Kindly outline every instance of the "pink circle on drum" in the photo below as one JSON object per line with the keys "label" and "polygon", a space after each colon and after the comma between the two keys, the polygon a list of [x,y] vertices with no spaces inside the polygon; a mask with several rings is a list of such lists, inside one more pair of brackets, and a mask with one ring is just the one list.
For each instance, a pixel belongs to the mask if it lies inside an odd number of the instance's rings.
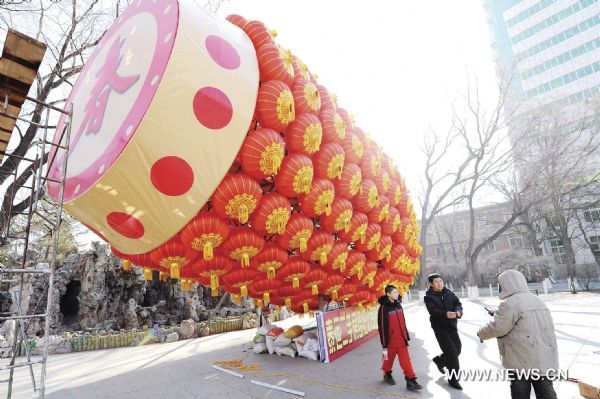
{"label": "pink circle on drum", "polygon": [[[87,158],[81,164],[81,171],[77,171],[77,165],[69,163],[69,172],[65,181],[64,202],[72,201],[87,191],[107,172],[126,147],[144,116],[153,99],[169,60],[177,32],[179,15],[177,0],[162,0],[160,1],[138,1],[131,4],[111,26],[87,61],[67,101],[67,107],[76,103],[80,114],[76,123],[71,129],[69,156],[77,155],[77,149],[80,139],[101,133],[103,122],[108,121],[110,112],[106,112],[108,104],[114,96],[124,96],[129,91],[137,90],[137,95],[127,103],[123,102],[118,106],[127,107],[128,111],[119,126],[109,132],[110,136],[101,154],[91,161]],[[123,73],[121,65],[129,61],[134,52],[127,52],[128,45],[135,46],[135,31],[139,28],[134,24],[139,20],[147,20],[152,17],[155,25],[154,52],[144,56],[152,58],[145,70]],[[64,162],[64,151],[52,148],[49,159],[55,159],[50,168],[49,175],[59,177],[57,172]],[[69,116],[62,115],[57,126],[54,142],[57,145]],[[58,200],[58,184],[48,185],[48,192],[54,200]],[[90,80],[90,73],[95,76]]]}
{"label": "pink circle on drum", "polygon": [[108,224],[114,231],[127,238],[134,239],[138,239],[144,236],[144,232],[145,230],[143,224],[135,217],[122,212],[111,212],[106,218]]}
{"label": "pink circle on drum", "polygon": [[195,116],[200,123],[207,128],[215,130],[223,128],[229,124],[233,116],[233,109],[232,104],[227,95],[220,90],[214,87],[204,87],[197,92],[193,100],[193,108]]}
{"label": "pink circle on drum", "polygon": [[205,41],[205,45],[210,56],[218,65],[225,69],[232,70],[237,69],[241,63],[240,57],[237,51],[227,40],[215,35],[209,35]]}

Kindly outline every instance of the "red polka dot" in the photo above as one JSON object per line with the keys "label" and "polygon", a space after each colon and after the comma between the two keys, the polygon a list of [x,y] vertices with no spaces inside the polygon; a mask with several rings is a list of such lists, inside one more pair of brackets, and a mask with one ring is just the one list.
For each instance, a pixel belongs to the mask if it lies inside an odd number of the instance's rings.
{"label": "red polka dot", "polygon": [[218,36],[211,35],[206,38],[205,45],[211,58],[220,66],[223,68],[231,70],[236,69],[240,66],[240,56],[236,50],[228,41]]}
{"label": "red polka dot", "polygon": [[210,129],[220,129],[226,126],[231,120],[233,113],[232,104],[228,97],[219,89],[212,87],[204,87],[198,91],[194,97],[193,104],[194,113],[199,122],[206,127]]}
{"label": "red polka dot", "polygon": [[107,222],[111,228],[117,232],[125,237],[133,239],[138,239],[144,236],[144,227],[142,223],[135,217],[122,212],[111,212],[107,217]]}
{"label": "red polka dot", "polygon": [[169,196],[179,196],[184,194],[189,191],[194,181],[194,174],[190,165],[184,160],[175,156],[167,156],[155,162],[151,169],[151,180],[155,188],[160,192]]}

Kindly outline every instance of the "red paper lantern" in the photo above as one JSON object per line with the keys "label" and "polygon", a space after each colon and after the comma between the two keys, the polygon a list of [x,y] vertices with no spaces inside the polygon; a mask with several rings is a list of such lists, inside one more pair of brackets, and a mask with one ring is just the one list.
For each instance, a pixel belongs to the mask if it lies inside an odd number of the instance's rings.
{"label": "red paper lantern", "polygon": [[344,240],[348,242],[352,242],[356,243],[359,242],[364,243],[366,239],[366,232],[368,225],[368,217],[363,213],[354,210],[352,217],[350,220],[350,229],[346,233],[345,229],[338,232],[339,237]]}
{"label": "red paper lantern", "polygon": [[310,217],[316,217],[323,214],[329,215],[331,212],[331,206],[333,202],[335,194],[335,190],[333,184],[328,180],[315,178],[313,179],[309,193],[303,195],[299,198],[300,202],[300,206],[304,214]]}
{"label": "red paper lantern", "polygon": [[242,297],[248,297],[248,288],[257,277],[259,273],[255,270],[249,269],[239,269],[234,271],[230,272],[222,278],[224,284],[233,295],[238,295]]}
{"label": "red paper lantern", "polygon": [[308,261],[318,262],[322,265],[326,264],[328,260],[328,255],[332,248],[334,243],[334,238],[329,234],[323,231],[315,231],[308,242],[308,246],[307,251],[301,254],[302,258]]}
{"label": "red paper lantern", "polygon": [[345,281],[344,277],[336,274],[331,274],[323,284],[324,293],[329,296],[334,300],[338,300],[338,294],[339,290],[344,286]]}
{"label": "red paper lantern", "polygon": [[335,111],[336,107],[335,103],[333,102],[329,92],[325,87],[326,86],[320,85],[315,83],[316,88],[317,87],[321,101],[321,112],[325,110],[331,110]]}
{"label": "red paper lantern", "polygon": [[152,261],[163,269],[170,270],[170,274],[172,278],[179,278],[180,274],[181,268],[185,267],[195,260],[199,253],[186,247],[181,244],[177,243],[178,237],[177,237],[162,245],[151,252]]}
{"label": "red paper lantern", "polygon": [[230,14],[230,15],[226,17],[226,20],[242,29],[244,29],[245,25],[249,22],[248,21],[247,19],[241,16],[234,14]]}
{"label": "red paper lantern", "polygon": [[299,257],[295,256],[289,258],[285,265],[278,271],[278,276],[280,280],[287,283],[291,283],[292,287],[296,288],[300,287],[300,281],[303,280],[310,269],[310,264]]}
{"label": "red paper lantern", "polygon": [[347,243],[340,241],[336,241],[328,255],[328,259],[327,266],[333,271],[335,271],[343,275],[346,273],[347,259],[349,254],[348,245]]}
{"label": "red paper lantern", "polygon": [[291,301],[292,303],[292,310],[297,313],[307,313],[311,310],[315,310],[318,309],[318,302],[316,298],[309,292],[304,291],[294,296]]}
{"label": "red paper lantern", "polygon": [[312,157],[315,170],[315,175],[320,178],[333,180],[341,178],[345,159],[344,149],[339,144],[332,143],[322,145],[320,150]]}
{"label": "red paper lantern", "polygon": [[363,306],[368,305],[371,301],[371,296],[370,292],[366,290],[356,292],[348,301],[349,304],[358,306],[359,310],[363,308]]}
{"label": "red paper lantern", "polygon": [[366,255],[369,260],[376,261],[387,259],[390,259],[391,255],[391,251],[393,242],[391,237],[387,235],[382,235],[379,241],[374,248],[367,252]]}
{"label": "red paper lantern", "polygon": [[365,241],[363,242],[361,241],[355,242],[356,248],[361,251],[366,252],[371,250],[376,247],[381,237],[381,228],[378,224],[370,223],[367,228],[365,234]]}
{"label": "red paper lantern", "polygon": [[291,205],[288,199],[284,196],[276,192],[272,192],[263,195],[252,218],[251,222],[252,228],[260,232],[272,234],[279,234],[283,233],[290,217],[291,211]]}
{"label": "red paper lantern", "polygon": [[346,269],[348,276],[352,277],[356,276],[359,282],[362,278],[363,274],[363,268],[366,262],[366,257],[364,253],[357,250],[350,250],[346,262]]}
{"label": "red paper lantern", "polygon": [[386,286],[390,284],[393,278],[389,271],[382,269],[380,269],[374,278],[374,283],[371,288],[371,292],[376,293],[380,293],[384,292]]}
{"label": "red paper lantern", "polygon": [[401,272],[406,270],[405,265],[408,259],[407,253],[403,245],[394,243],[391,248],[390,255],[389,259],[385,258],[382,262],[385,268],[391,272]]}
{"label": "red paper lantern", "polygon": [[343,286],[338,292],[338,300],[341,301],[348,303],[354,294],[356,293],[357,289],[356,285],[349,281],[346,281]]}
{"label": "red paper lantern", "polygon": [[312,77],[310,72],[309,69],[299,57],[295,56],[294,57],[294,65],[293,63],[294,73],[296,79],[301,78],[312,83]]}
{"label": "red paper lantern", "polygon": [[266,243],[262,250],[256,257],[254,263],[258,271],[266,274],[267,279],[274,279],[278,270],[287,262],[288,256],[287,251],[272,243]]}
{"label": "red paper lantern", "polygon": [[285,249],[299,249],[301,253],[306,251],[308,247],[308,242],[312,235],[314,228],[312,220],[306,216],[297,213],[292,215],[283,234],[280,235],[278,242],[279,246]]}
{"label": "red paper lantern", "polygon": [[230,272],[233,268],[233,264],[226,256],[216,255],[210,260],[199,260],[196,265],[199,277],[205,280],[209,280],[210,282],[211,296],[218,296],[219,280],[220,277]]}
{"label": "red paper lantern", "polygon": [[335,188],[336,196],[350,200],[360,191],[362,183],[362,173],[358,165],[351,163],[346,163],[343,168],[342,174],[340,179],[334,179],[333,182]]}
{"label": "red paper lantern", "polygon": [[339,114],[343,121],[345,125],[346,129],[353,129],[354,127],[354,123],[349,113],[344,108],[338,107],[337,106],[336,111]]}
{"label": "red paper lantern", "polygon": [[302,113],[297,116],[295,120],[289,124],[285,133],[285,140],[287,148],[290,152],[295,152],[310,156],[316,153],[320,149],[322,138],[322,130],[321,123],[318,117],[309,113]]}
{"label": "red paper lantern", "polygon": [[388,197],[390,201],[391,206],[397,207],[399,204],[403,196],[402,191],[399,185],[396,181],[392,181],[389,188],[388,189]]}
{"label": "red paper lantern", "polygon": [[278,133],[271,129],[264,128],[260,128],[247,135],[241,148],[240,153],[240,163],[244,172],[255,179],[264,179],[269,176],[277,174],[281,166],[285,153],[285,142]]}
{"label": "red paper lantern", "polygon": [[352,198],[352,202],[355,209],[366,214],[368,214],[375,206],[379,204],[379,197],[378,192],[376,186],[372,180],[366,179],[362,179],[361,190]]}
{"label": "red paper lantern", "polygon": [[259,302],[259,306],[262,307],[262,303],[270,303],[270,295],[275,294],[282,285],[282,283],[278,280],[259,279],[256,280],[249,286],[250,296],[258,300]]}
{"label": "red paper lantern", "polygon": [[[367,261],[363,267],[362,278],[355,280],[359,280],[357,282],[365,286],[369,287],[369,288],[373,286],[374,282],[375,275],[376,275],[378,270],[376,262],[371,261]],[[353,278],[358,277],[354,276]]]}
{"label": "red paper lantern", "polygon": [[247,223],[250,217],[262,195],[262,190],[256,181],[243,173],[237,174],[228,174],[219,185],[213,196],[213,206],[218,215],[224,218],[230,218],[235,221],[242,223]]}
{"label": "red paper lantern", "polygon": [[323,129],[323,143],[333,143],[342,144],[346,136],[346,128],[343,119],[339,116],[335,110],[329,109],[322,109],[320,115],[321,124]]}
{"label": "red paper lantern", "polygon": [[275,187],[278,192],[288,197],[293,198],[305,193],[309,193],[313,179],[314,170],[312,162],[310,158],[301,154],[288,154],[284,159],[281,168],[275,181]]}
{"label": "red paper lantern", "polygon": [[[303,292],[302,288],[294,288],[288,285],[282,285],[277,291],[274,295],[278,298],[283,298],[283,303],[287,308],[291,310],[293,305],[292,300],[293,297],[298,295]],[[276,302],[271,302],[274,303]]]}
{"label": "red paper lantern", "polygon": [[208,260],[212,259],[215,248],[219,247],[227,238],[229,234],[229,226],[219,217],[215,214],[206,212],[202,212],[197,216],[181,231],[181,242],[187,247],[203,253],[203,259]]}
{"label": "red paper lantern", "polygon": [[253,230],[246,227],[241,227],[231,231],[228,239],[224,242],[223,247],[224,251],[230,259],[240,262],[242,268],[250,267],[250,259],[257,255],[262,249],[264,245],[264,239]]}
{"label": "red paper lantern", "polygon": [[299,114],[304,113],[309,113],[318,116],[321,108],[321,101],[318,89],[313,83],[305,79],[297,77],[291,87],[292,92],[296,109]]}
{"label": "red paper lantern", "polygon": [[276,80],[284,83],[288,86],[292,86],[293,82],[294,82],[293,57],[290,51],[277,46],[273,43],[268,43],[261,46],[257,49],[257,56],[260,73],[260,80],[263,82]]}
{"label": "red paper lantern", "polygon": [[410,215],[410,210],[409,201],[407,193],[404,192],[403,191],[399,202],[398,203],[397,208],[400,214],[401,218],[408,218]]}
{"label": "red paper lantern", "polygon": [[[401,223],[398,229],[392,236],[393,241],[396,243],[406,246],[407,243],[409,238],[409,234],[408,235],[407,232],[407,228],[411,223],[410,219],[406,218],[402,218]],[[408,231],[408,233],[410,233],[410,231]]]}
{"label": "red paper lantern", "polygon": [[266,44],[272,43],[273,39],[271,34],[263,23],[259,21],[251,20],[246,23],[243,28],[244,32],[248,35],[253,44],[255,49],[257,49]]}
{"label": "red paper lantern", "polygon": [[342,143],[342,146],[346,155],[346,161],[350,163],[360,163],[364,153],[364,147],[362,143],[358,137],[352,129],[346,129],[346,136]]}
{"label": "red paper lantern", "polygon": [[341,198],[335,198],[332,204],[330,215],[322,215],[320,218],[320,227],[329,233],[334,233],[343,230],[348,233],[351,228],[351,221],[353,213],[352,203],[348,200]]}
{"label": "red paper lantern", "polygon": [[391,184],[391,179],[389,174],[387,170],[383,169],[382,169],[379,174],[373,177],[373,180],[376,185],[379,194],[382,195],[386,195],[388,192],[389,188]]}
{"label": "red paper lantern", "polygon": [[328,275],[324,270],[312,268],[306,275],[304,279],[304,283],[303,284],[305,289],[310,289],[313,295],[319,295],[319,286],[326,280]]}
{"label": "red paper lantern", "polygon": [[383,195],[379,195],[379,204],[374,207],[368,214],[369,220],[372,223],[379,223],[382,221],[389,219],[389,210],[390,206],[389,199]]}
{"label": "red paper lantern", "polygon": [[401,224],[401,220],[400,215],[398,211],[395,207],[390,206],[389,211],[389,216],[380,222],[380,225],[382,229],[382,234],[392,235],[400,228]]}
{"label": "red paper lantern", "polygon": [[263,127],[267,127],[275,130],[281,132],[285,131],[289,123],[295,119],[295,107],[293,97],[291,91],[287,85],[283,82],[275,80],[271,80],[263,83],[259,89],[256,110],[258,121]]}
{"label": "red paper lantern", "polygon": [[364,178],[371,179],[378,175],[381,169],[381,160],[378,158],[377,153],[372,150],[369,150],[364,153],[362,158],[360,162],[360,165]]}

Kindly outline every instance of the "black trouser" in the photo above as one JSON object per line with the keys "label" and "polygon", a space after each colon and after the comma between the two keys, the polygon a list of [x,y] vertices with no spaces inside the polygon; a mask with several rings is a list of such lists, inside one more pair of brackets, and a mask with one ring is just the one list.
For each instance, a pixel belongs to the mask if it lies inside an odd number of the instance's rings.
{"label": "black trouser", "polygon": [[462,344],[458,332],[455,328],[445,328],[443,327],[434,329],[434,332],[439,345],[443,353],[440,357],[443,365],[447,368],[449,373],[452,369],[457,373],[460,367],[459,362],[459,356],[461,352]]}
{"label": "black trouser", "polygon": [[530,399],[531,387],[532,385],[537,399],[558,399],[553,387],[552,381],[541,377],[539,380],[523,379],[515,380],[511,381],[511,385],[510,387],[512,399]]}

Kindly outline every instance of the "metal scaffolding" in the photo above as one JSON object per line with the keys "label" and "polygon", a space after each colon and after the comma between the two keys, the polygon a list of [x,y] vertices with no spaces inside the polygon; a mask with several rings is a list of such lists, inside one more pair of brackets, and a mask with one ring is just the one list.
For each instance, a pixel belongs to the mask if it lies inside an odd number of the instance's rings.
{"label": "metal scaffolding", "polygon": [[[68,111],[26,96],[25,100],[42,107],[42,111],[45,115],[45,123],[40,124],[28,119],[10,113],[8,107],[8,96],[5,92],[4,106],[0,104],[0,116],[18,121],[26,125],[34,124],[43,131],[42,137],[32,144],[26,154],[35,153],[35,156],[21,156],[0,150],[0,157],[17,159],[21,162],[31,165],[33,172],[30,178],[23,182],[18,180],[17,166],[11,174],[12,183],[9,187],[14,191],[12,197],[22,188],[30,192],[26,210],[22,212],[13,212],[12,201],[8,213],[9,223],[2,235],[3,242],[9,241],[22,243],[23,252],[19,262],[21,267],[0,267],[0,285],[9,284],[17,288],[13,297],[14,310],[8,313],[0,313],[0,322],[13,321],[12,355],[9,364],[0,366],[0,385],[8,384],[7,398],[11,398],[13,392],[15,372],[21,368],[28,368],[33,391],[40,398],[44,398],[45,394],[48,347],[50,334],[52,298],[60,227],[62,221],[64,184],[66,174],[71,127],[71,115]],[[32,219],[34,215],[40,215],[51,229],[52,239],[50,263],[48,269],[39,269],[29,263],[28,257]],[[29,307],[22,306],[23,298],[23,290],[27,275],[43,274],[48,276],[48,284],[45,291],[46,307],[45,312],[39,312],[37,303],[30,314]],[[41,359],[33,359],[28,345],[27,330],[32,319],[44,319],[44,336]],[[59,185],[59,194],[54,216],[42,215],[38,209],[42,187],[49,181]],[[62,131],[56,132],[60,137],[54,144],[48,140],[48,130],[54,128],[48,125],[52,112],[66,115]],[[49,179],[48,172],[59,150],[65,151],[61,179]],[[12,217],[17,215],[24,216],[26,221],[23,234],[13,235],[11,227]],[[25,360],[17,361],[18,354],[25,350]],[[44,163],[49,153],[54,155]],[[40,379],[35,378],[38,370]],[[1,375],[8,371],[8,377]],[[53,147],[57,151],[50,151]],[[35,366],[41,365],[39,370]]]}

